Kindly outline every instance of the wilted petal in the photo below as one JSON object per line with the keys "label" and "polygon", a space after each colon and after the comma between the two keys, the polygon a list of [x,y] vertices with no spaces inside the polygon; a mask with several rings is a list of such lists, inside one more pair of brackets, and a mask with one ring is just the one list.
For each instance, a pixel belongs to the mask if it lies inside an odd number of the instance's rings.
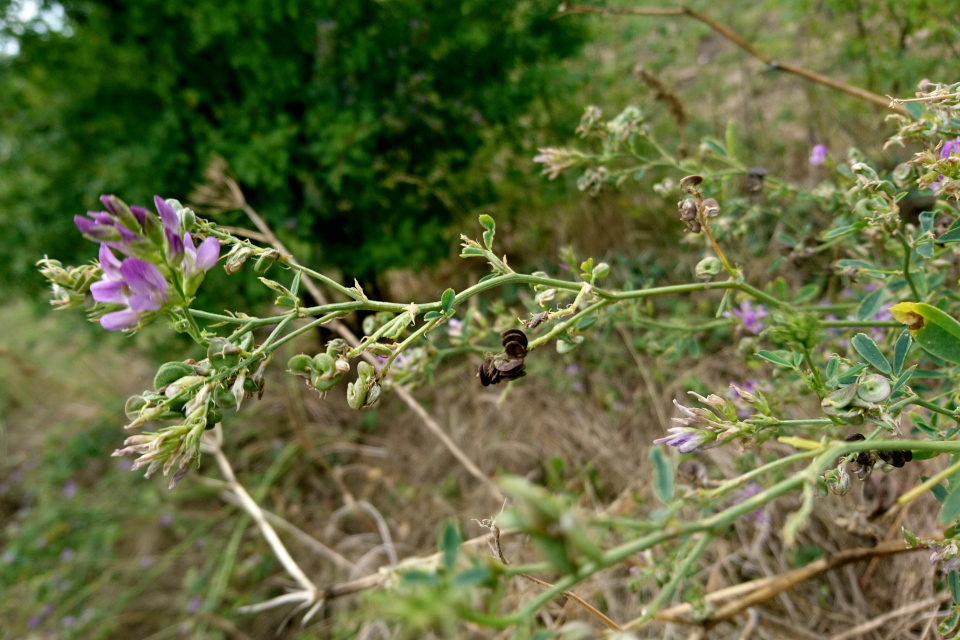
{"label": "wilted petal", "polygon": [[216,238],[210,237],[202,242],[197,251],[194,265],[195,269],[206,272],[216,265],[220,252],[220,243]]}
{"label": "wilted petal", "polygon": [[118,330],[126,328],[136,323],[138,318],[138,313],[129,308],[118,311],[109,313],[100,318],[100,323],[103,328],[107,330]]}

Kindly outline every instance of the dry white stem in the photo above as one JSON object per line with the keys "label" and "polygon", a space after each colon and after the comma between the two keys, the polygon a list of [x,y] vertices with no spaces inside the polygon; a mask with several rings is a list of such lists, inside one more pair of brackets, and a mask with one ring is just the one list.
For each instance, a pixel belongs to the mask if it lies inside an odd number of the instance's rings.
{"label": "dry white stem", "polygon": [[[341,568],[349,572],[355,568],[355,564],[334,550],[319,541],[280,516],[261,508],[266,519],[275,526],[286,531],[311,550],[336,564]],[[242,508],[242,504],[237,496],[229,490],[224,490],[218,494],[220,498],[229,503]],[[200,480],[205,484],[227,486],[229,483],[204,478]]]}
{"label": "dry white stem", "polygon": [[305,590],[292,592],[257,604],[245,606],[238,609],[239,613],[257,613],[289,604],[298,603],[302,606],[312,604],[316,596],[316,592],[312,590]]}
{"label": "dry white stem", "polygon": [[[219,446],[220,435],[213,435],[208,444],[216,460],[221,472],[226,479],[229,487],[239,500],[241,506],[253,519],[259,527],[264,538],[274,554],[284,567],[288,574],[300,585],[315,595],[317,591],[316,587],[291,556],[268,521],[262,510],[244,488],[237,480],[231,465]],[[220,430],[219,425],[214,431]]]}

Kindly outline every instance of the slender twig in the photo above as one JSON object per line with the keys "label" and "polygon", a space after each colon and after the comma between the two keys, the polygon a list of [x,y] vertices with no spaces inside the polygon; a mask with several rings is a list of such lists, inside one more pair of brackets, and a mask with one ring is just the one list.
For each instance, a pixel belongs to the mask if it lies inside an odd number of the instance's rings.
{"label": "slender twig", "polygon": [[910,268],[912,249],[907,239],[902,232],[898,231],[895,236],[901,244],[904,251],[903,270],[903,274],[906,281],[916,302],[921,302],[923,301],[914,283],[910,272]]}
{"label": "slender twig", "polygon": [[727,27],[701,13],[687,7],[671,8],[642,8],[600,7],[562,4],[557,17],[574,14],[590,13],[606,15],[665,16],[684,16],[692,18],[708,26],[746,52],[766,64],[769,68],[781,70],[885,108],[889,108],[902,114],[909,115],[904,107],[890,99],[860,88],[848,85],[821,74],[807,70],[795,65],[782,62],[756,49]]}
{"label": "slender twig", "polygon": [[268,521],[262,510],[245,489],[237,480],[229,461],[223,453],[217,440],[213,438],[207,438],[204,442],[216,459],[219,469],[226,480],[230,489],[237,497],[241,506],[258,525],[264,538],[277,558],[291,577],[306,590],[316,592],[316,587],[291,556]]}

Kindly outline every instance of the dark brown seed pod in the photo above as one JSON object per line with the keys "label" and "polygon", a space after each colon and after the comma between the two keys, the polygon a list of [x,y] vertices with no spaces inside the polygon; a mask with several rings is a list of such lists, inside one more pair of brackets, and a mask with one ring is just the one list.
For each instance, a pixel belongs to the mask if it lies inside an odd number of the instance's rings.
{"label": "dark brown seed pod", "polygon": [[478,377],[480,378],[481,384],[485,387],[499,382],[500,378],[500,372],[493,367],[493,361],[488,360],[481,363],[478,368]]}
{"label": "dark brown seed pod", "polygon": [[746,188],[748,192],[755,193],[762,191],[764,184],[764,179],[768,172],[764,167],[752,167],[748,170],[747,177]]}
{"label": "dark brown seed pod", "polygon": [[503,346],[506,346],[508,342],[520,342],[525,349],[528,344],[528,340],[527,337],[523,331],[518,329],[508,329],[501,333],[502,342]]}
{"label": "dark brown seed pod", "polygon": [[904,466],[906,462],[912,460],[912,451],[894,450],[889,451],[879,451],[878,454],[883,461],[892,466],[899,468]]}
{"label": "dark brown seed pod", "polygon": [[681,189],[687,190],[695,187],[703,182],[703,177],[699,175],[689,175],[681,179],[680,184]]}
{"label": "dark brown seed pod", "polygon": [[[873,457],[870,452],[860,452],[854,460],[864,469],[872,466],[873,461]],[[859,433],[854,433],[845,437],[844,441],[850,442],[861,441],[865,441],[865,436]]]}
{"label": "dark brown seed pod", "polygon": [[494,358],[491,362],[494,368],[502,374],[507,374],[517,369],[523,369],[524,364],[522,359],[512,359],[502,360]]}

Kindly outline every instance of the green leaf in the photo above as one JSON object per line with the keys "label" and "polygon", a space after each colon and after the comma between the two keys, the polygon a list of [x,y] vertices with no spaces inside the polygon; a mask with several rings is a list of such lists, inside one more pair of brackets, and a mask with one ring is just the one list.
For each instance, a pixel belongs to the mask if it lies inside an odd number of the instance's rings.
{"label": "green leaf", "polygon": [[598,315],[591,315],[580,319],[576,326],[577,331],[582,331],[587,329],[596,323],[599,318]]}
{"label": "green leaf", "polygon": [[859,221],[851,225],[833,229],[823,234],[822,239],[826,240],[839,237],[853,233],[854,233],[866,227],[868,222],[864,221]]}
{"label": "green leaf", "polygon": [[725,133],[725,139],[726,149],[731,157],[736,157],[736,129],[735,120],[731,118],[728,121]]}
{"label": "green leaf", "polygon": [[580,267],[581,273],[584,278],[589,278],[592,273],[593,269],[593,258],[591,257],[581,263]]}
{"label": "green leaf", "polygon": [[954,604],[960,604],[960,573],[955,569],[951,569],[948,573],[948,584]]}
{"label": "green leaf", "polygon": [[911,336],[921,348],[933,356],[955,364],[960,364],[960,323],[936,307],[924,303],[905,302],[892,306],[890,310],[895,319],[908,327]]}
{"label": "green leaf", "polygon": [[918,365],[914,365],[898,376],[891,388],[891,395],[900,389],[904,385],[908,382],[911,377],[916,369]]}
{"label": "green leaf", "polygon": [[960,242],[960,219],[959,219],[953,223],[946,232],[937,238],[938,243],[947,243]]}
{"label": "green leaf", "polygon": [[429,311],[424,316],[424,320],[427,321],[433,320],[441,317],[445,314],[435,311]]}
{"label": "green leaf", "polygon": [[469,246],[463,248],[461,252],[460,257],[468,257],[483,256],[484,254],[481,249],[474,247]]}
{"label": "green leaf", "polygon": [[493,239],[495,234],[494,230],[487,230],[489,231],[484,231],[483,236],[484,245],[485,245],[487,249],[492,250]]}
{"label": "green leaf", "polygon": [[601,262],[592,269],[591,274],[594,279],[603,278],[609,275],[610,268],[609,264],[605,262]]}
{"label": "green leaf", "polygon": [[455,292],[453,288],[448,288],[443,292],[441,299],[441,303],[442,309],[444,314],[448,314],[452,309],[453,304],[455,297]]}
{"label": "green leaf", "polygon": [[448,520],[443,526],[440,538],[440,550],[443,555],[443,563],[448,572],[453,568],[462,538],[456,522],[452,520]]}
{"label": "green leaf", "polygon": [[[935,499],[942,505],[948,496],[947,491],[941,484],[937,484],[932,486],[930,490]],[[921,482],[925,482],[929,479],[927,476],[921,475],[920,478]]]}
{"label": "green leaf", "polygon": [[942,526],[946,526],[954,523],[960,515],[960,490],[953,488],[949,493],[943,502],[938,516],[938,520]]}
{"label": "green leaf", "polygon": [[893,369],[893,374],[899,376],[902,370],[905,359],[909,351],[912,341],[908,330],[904,330],[898,339],[895,345]]}
{"label": "green leaf", "polygon": [[483,226],[485,230],[491,231],[495,231],[495,221],[491,216],[486,214],[479,215],[479,223]]}
{"label": "green leaf", "polygon": [[673,496],[674,487],[673,482],[673,471],[672,466],[668,458],[664,455],[663,448],[658,445],[651,448],[649,451],[648,457],[654,468],[654,487],[655,493],[658,499],[665,504],[669,503]]}
{"label": "green leaf", "polygon": [[861,321],[867,320],[877,314],[880,310],[883,301],[884,289],[880,288],[867,295],[860,303],[856,311],[856,318]]}
{"label": "green leaf", "polygon": [[[952,633],[960,623],[960,612],[954,611],[938,625],[938,631],[941,636],[950,636]],[[951,635],[950,640],[956,640]],[[915,103],[906,103],[910,105]]]}
{"label": "green leaf", "polygon": [[839,358],[834,355],[828,362],[826,369],[826,375],[827,379],[832,379],[836,375],[839,365]]}
{"label": "green leaf", "polygon": [[721,157],[727,157],[728,153],[721,144],[714,140],[709,138],[704,138],[702,141],[705,146],[707,147],[717,155]]}
{"label": "green leaf", "polygon": [[867,365],[860,363],[841,373],[838,378],[837,381],[842,384],[853,382],[859,374],[861,372],[867,368]]}
{"label": "green leaf", "polygon": [[451,583],[454,588],[467,588],[484,585],[491,582],[492,574],[490,570],[484,566],[476,566],[457,573]]}
{"label": "green leaf", "polygon": [[498,274],[494,273],[492,273],[480,278],[479,282],[477,283],[481,283],[489,280],[493,278],[497,277]]}
{"label": "green leaf", "polygon": [[809,284],[800,289],[795,296],[792,302],[795,304],[799,304],[807,301],[816,296],[820,289],[818,285]]}
{"label": "green leaf", "polygon": [[859,333],[852,339],[852,344],[857,352],[870,364],[883,373],[889,374],[893,371],[889,362],[871,338],[865,334]]}
{"label": "green leaf", "polygon": [[756,355],[761,358],[770,362],[778,366],[791,369],[795,368],[794,364],[790,361],[773,352],[765,350],[759,350]]}
{"label": "green leaf", "polygon": [[848,259],[842,259],[837,262],[837,267],[840,269],[844,269],[848,267],[871,269],[876,269],[876,266],[868,262],[862,260]]}
{"label": "green leaf", "polygon": [[915,121],[920,121],[922,118],[926,110],[925,105],[921,102],[905,102],[901,104]]}
{"label": "green leaf", "polygon": [[585,340],[584,336],[580,335],[573,337],[567,337],[567,339],[559,339],[556,344],[556,349],[558,353],[563,354],[569,353],[577,349]]}

